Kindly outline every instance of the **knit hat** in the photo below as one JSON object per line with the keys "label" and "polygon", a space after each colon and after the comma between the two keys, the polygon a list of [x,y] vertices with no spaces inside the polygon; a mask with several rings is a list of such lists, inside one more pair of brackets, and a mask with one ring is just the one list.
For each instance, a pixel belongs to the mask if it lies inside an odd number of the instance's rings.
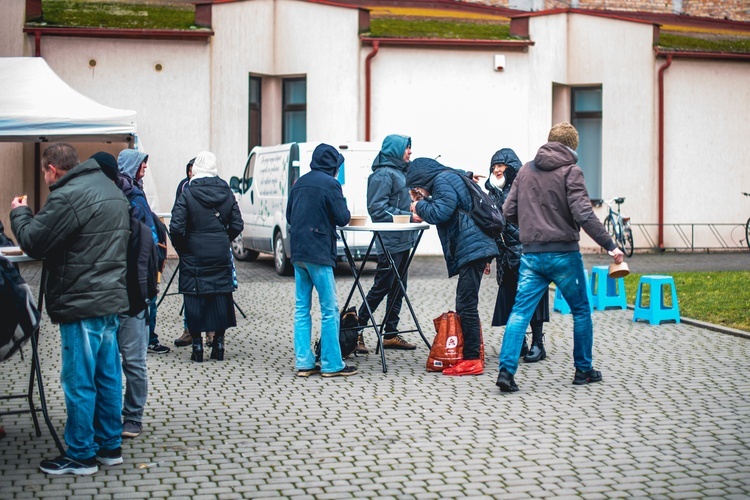
{"label": "knit hat", "polygon": [[191,181],[201,178],[218,176],[216,156],[212,153],[207,151],[201,151],[196,157],[192,168],[193,176]]}
{"label": "knit hat", "polygon": [[99,165],[104,174],[113,181],[116,182],[118,175],[118,166],[117,161],[111,153],[101,151],[92,155],[89,159],[94,159]]}
{"label": "knit hat", "polygon": [[549,133],[548,142],[558,142],[573,150],[577,149],[579,142],[579,136],[577,131],[570,123],[562,122],[553,126]]}

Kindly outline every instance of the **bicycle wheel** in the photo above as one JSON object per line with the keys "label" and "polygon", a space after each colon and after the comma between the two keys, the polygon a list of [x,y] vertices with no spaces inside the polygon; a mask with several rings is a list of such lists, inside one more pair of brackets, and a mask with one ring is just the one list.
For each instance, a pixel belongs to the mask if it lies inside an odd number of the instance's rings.
{"label": "bicycle wheel", "polygon": [[632,231],[630,227],[626,226],[623,231],[623,251],[627,257],[632,257],[634,251],[634,247]]}
{"label": "bicycle wheel", "polygon": [[750,217],[746,223],[746,239],[745,237],[746,244],[750,250]]}
{"label": "bicycle wheel", "polygon": [[604,225],[607,232],[616,244],[619,246],[619,244],[615,229],[615,224],[611,216],[608,216],[604,221]]}

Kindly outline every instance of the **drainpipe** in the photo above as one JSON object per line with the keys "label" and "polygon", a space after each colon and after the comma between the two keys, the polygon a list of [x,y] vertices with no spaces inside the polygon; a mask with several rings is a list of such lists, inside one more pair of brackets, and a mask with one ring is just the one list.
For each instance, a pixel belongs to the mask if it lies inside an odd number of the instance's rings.
{"label": "drainpipe", "polygon": [[370,141],[371,135],[371,61],[377,54],[379,50],[379,41],[373,41],[371,52],[366,56],[365,65],[365,137],[365,141]]}
{"label": "drainpipe", "polygon": [[41,31],[39,30],[35,30],[34,32],[35,48],[35,57],[41,57]]}
{"label": "drainpipe", "polygon": [[[41,196],[41,174],[40,170],[41,158],[41,146],[39,142],[35,140],[34,145],[34,163],[33,167],[34,177],[34,212],[38,213],[41,206],[40,200]],[[42,35],[40,30],[35,30],[34,33],[35,53],[35,57],[41,57],[41,37]]]}
{"label": "drainpipe", "polygon": [[658,75],[658,246],[660,250],[664,251],[664,153],[664,71],[669,68],[672,62],[672,55],[667,55],[666,62],[659,68]]}

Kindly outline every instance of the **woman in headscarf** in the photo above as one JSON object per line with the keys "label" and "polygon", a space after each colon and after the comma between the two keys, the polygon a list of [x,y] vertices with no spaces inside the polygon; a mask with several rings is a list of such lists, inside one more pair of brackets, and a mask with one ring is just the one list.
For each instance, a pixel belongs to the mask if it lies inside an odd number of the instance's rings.
{"label": "woman in headscarf", "polygon": [[226,329],[237,325],[232,294],[234,290],[233,265],[230,242],[243,230],[243,222],[239,208],[232,192],[226,182],[218,177],[215,154],[206,151],[198,154],[193,165],[193,175],[182,196],[178,198],[173,208],[170,229],[172,243],[179,255],[179,290],[184,296],[185,314],[192,341],[192,361],[203,362],[203,344],[201,331],[215,331],[210,359],[224,360],[224,336]]}
{"label": "woman in headscarf", "polygon": [[[496,241],[500,255],[497,260],[497,279],[499,287],[491,326],[502,326],[506,325],[516,297],[522,248],[518,234],[518,226],[506,221],[506,225],[502,235]],[[503,205],[522,163],[511,148],[503,148],[495,153],[491,160],[489,176],[485,184],[491,198],[499,208]],[[527,363],[537,362],[546,358],[546,353],[543,342],[543,322],[549,322],[549,294],[545,293],[539,303],[530,322],[532,333],[532,343],[529,349],[525,340],[520,354]]]}

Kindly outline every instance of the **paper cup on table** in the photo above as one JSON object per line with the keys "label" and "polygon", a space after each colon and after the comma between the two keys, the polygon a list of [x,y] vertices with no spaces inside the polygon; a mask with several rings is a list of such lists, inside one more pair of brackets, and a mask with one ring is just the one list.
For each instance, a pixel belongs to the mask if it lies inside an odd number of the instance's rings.
{"label": "paper cup on table", "polygon": [[621,262],[623,263],[617,264],[613,263],[609,265],[609,274],[608,272],[609,277],[615,279],[622,278],[626,276],[630,273],[629,267],[625,261]]}
{"label": "paper cup on table", "polygon": [[411,216],[412,215],[393,215],[393,221],[394,223],[405,224],[410,222]]}
{"label": "paper cup on table", "polygon": [[350,219],[349,226],[363,226],[366,224],[367,220],[367,216],[352,215]]}

